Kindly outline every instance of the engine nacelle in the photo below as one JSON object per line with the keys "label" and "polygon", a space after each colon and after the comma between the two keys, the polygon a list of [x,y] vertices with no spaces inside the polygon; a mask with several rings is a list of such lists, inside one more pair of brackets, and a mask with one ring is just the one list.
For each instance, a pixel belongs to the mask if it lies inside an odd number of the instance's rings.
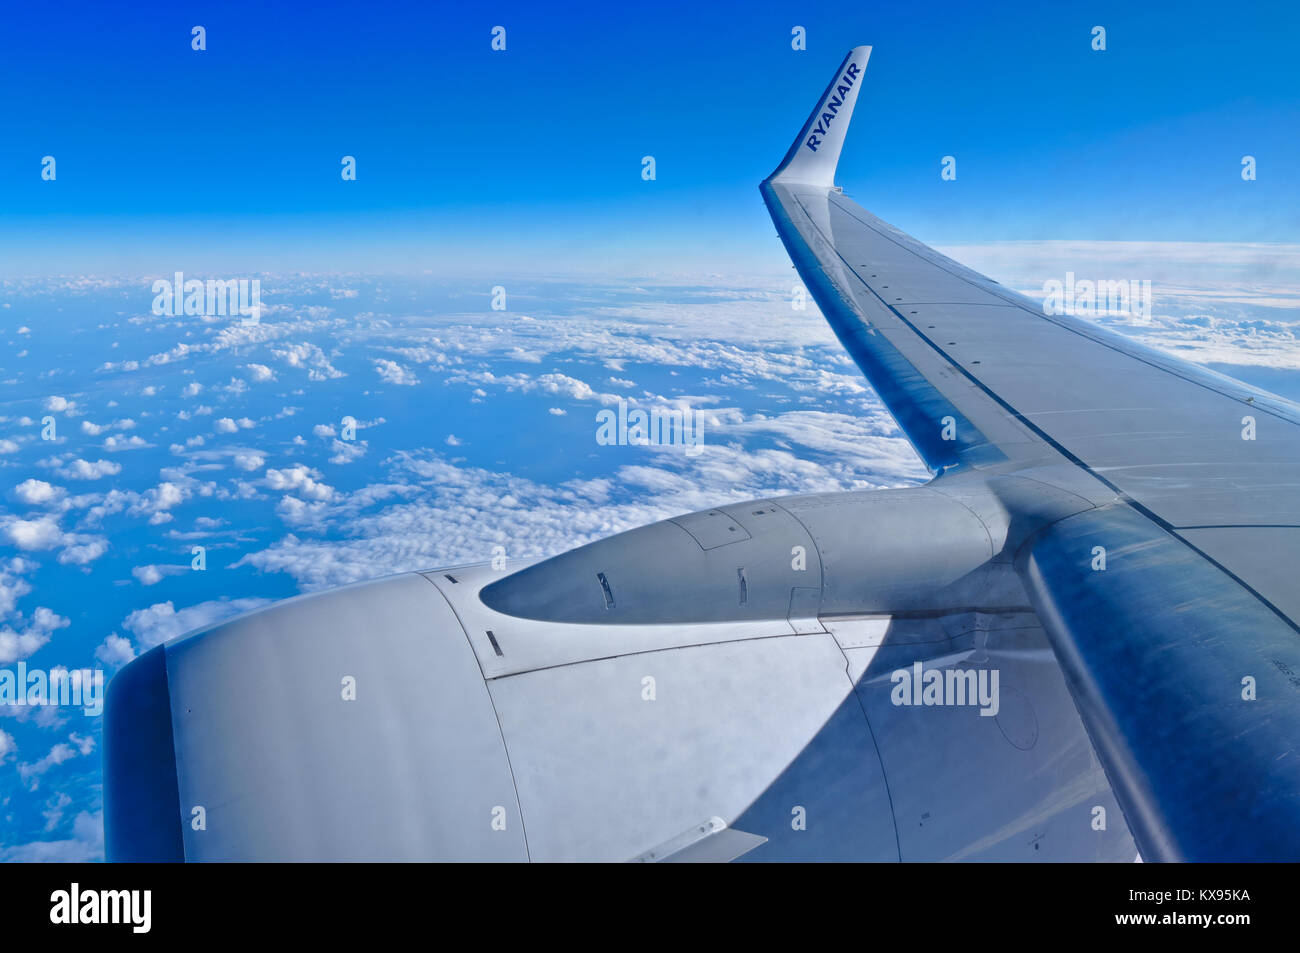
{"label": "engine nacelle", "polygon": [[1028,514],[1014,500],[1023,482],[950,477],[919,488],[761,500],[680,516],[503,573],[487,565],[411,573],[285,602],[174,640],[134,661],[110,684],[105,715],[105,809],[111,860],[747,860],[1134,859],[1133,842],[1011,561],[1020,542],[1038,526],[1087,504],[1068,494],[1027,493],[1048,511]]}
{"label": "engine nacelle", "polygon": [[542,621],[590,624],[644,624],[802,618],[851,613],[888,613],[1006,605],[1007,593],[993,584],[995,547],[989,529],[969,507],[931,488],[914,488],[758,500],[680,516],[603,539],[533,565],[485,587],[480,595],[486,606],[505,614]]}

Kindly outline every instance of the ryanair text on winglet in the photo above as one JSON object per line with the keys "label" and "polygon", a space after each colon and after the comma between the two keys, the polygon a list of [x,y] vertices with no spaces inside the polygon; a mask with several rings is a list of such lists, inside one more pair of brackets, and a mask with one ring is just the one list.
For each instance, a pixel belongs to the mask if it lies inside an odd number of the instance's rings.
{"label": "ryanair text on winglet", "polygon": [[844,105],[846,94],[851,91],[860,71],[857,62],[849,64],[834,91],[824,105],[817,124],[812,129],[804,144],[812,151],[816,152],[824,136],[828,133],[830,125],[836,118],[840,107]]}

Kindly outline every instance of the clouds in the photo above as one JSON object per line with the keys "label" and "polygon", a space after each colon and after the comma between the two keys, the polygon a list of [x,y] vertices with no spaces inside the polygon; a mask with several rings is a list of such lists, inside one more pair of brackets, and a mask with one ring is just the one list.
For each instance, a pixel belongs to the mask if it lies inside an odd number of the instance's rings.
{"label": "clouds", "polygon": [[0,847],[0,859],[9,862],[85,863],[102,859],[104,850],[102,812],[81,811],[77,814],[73,823],[72,838],[34,841],[20,845]]}
{"label": "clouds", "polygon": [[31,763],[19,763],[18,768],[19,775],[30,790],[36,790],[39,786],[41,776],[53,768],[77,757],[89,755],[95,748],[94,738],[89,736],[80,736],[74,732],[68,736],[68,741],[55,744],[43,758]]}
{"label": "clouds", "polygon": [[99,559],[108,551],[108,541],[102,537],[90,536],[72,535],[66,538],[70,540],[66,548],[59,554],[58,559],[59,564],[78,566],[85,566]]}
{"label": "clouds", "polygon": [[292,467],[281,469],[267,469],[264,479],[265,484],[272,490],[287,493],[291,493],[309,500],[324,501],[331,499],[334,494],[333,488],[320,482],[322,475],[319,471],[300,464]]}
{"label": "clouds", "polygon": [[551,372],[536,376],[521,373],[499,376],[492,371],[460,371],[448,377],[448,383],[490,385],[524,393],[539,393],[570,398],[577,401],[593,401],[603,405],[617,404],[620,398],[618,394],[597,392],[585,381],[560,372]]}
{"label": "clouds", "polygon": [[[1281,369],[1300,369],[1300,323],[1281,317],[1275,320],[1260,319],[1188,299],[1178,309],[1188,313],[1157,315],[1152,321],[1136,325],[1107,320],[1106,325],[1136,338],[1143,343],[1195,363],[1218,363]],[[1163,310],[1173,310],[1167,296],[1162,296]]]}
{"label": "clouds", "polygon": [[48,801],[46,810],[42,812],[46,819],[45,832],[53,831],[61,823],[65,809],[72,803],[71,797],[63,792],[58,792]]}
{"label": "clouds", "polygon": [[66,491],[62,488],[54,486],[45,481],[29,478],[16,486],[12,492],[13,497],[20,502],[30,506],[45,505],[56,502],[64,496]]}
{"label": "clouds", "polygon": [[312,381],[325,381],[347,376],[333,366],[324,351],[317,344],[301,343],[273,349],[271,353],[291,368],[306,370],[308,379]]}
{"label": "clouds", "polygon": [[134,659],[136,654],[130,640],[115,633],[109,634],[96,650],[95,657],[101,662],[112,667],[119,667]]}
{"label": "clouds", "polygon": [[1152,282],[1154,313],[1149,320],[1138,322],[1122,316],[1099,315],[1091,320],[1187,360],[1273,368],[1300,368],[1300,285],[1280,277],[1300,273],[1300,245],[1243,243],[1046,241],[975,244],[945,249],[945,253],[1001,281],[1034,301],[1042,301],[1045,280],[1062,280],[1068,271],[1088,280],[1146,280]]}
{"label": "clouds", "polygon": [[[424,364],[475,402],[505,393],[563,400],[538,408],[544,419],[560,422],[572,418],[572,405],[607,406],[625,397],[590,385],[596,379],[625,391],[636,387],[632,375],[609,378],[610,368],[625,373],[633,364],[670,365],[684,372],[668,395],[647,391],[633,398],[704,407],[722,402],[717,391],[763,383],[784,391],[787,404],[804,395],[814,406],[786,413],[751,414],[737,407],[715,406],[707,412],[708,431],[706,451],[693,459],[671,450],[623,448],[601,457],[600,469],[614,465],[613,478],[576,479],[549,486],[511,473],[451,462],[419,448],[388,455],[366,472],[367,482],[351,490],[338,489],[323,467],[304,463],[268,470],[261,485],[284,495],[275,512],[292,532],[271,546],[252,550],[232,565],[290,574],[302,588],[318,588],[394,571],[480,559],[502,544],[512,556],[540,555],[687,510],[770,494],[856,488],[925,479],[928,475],[816,312],[791,315],[786,290],[779,285],[758,293],[700,293],[690,313],[645,302],[604,306],[557,320],[539,318],[486,329],[463,323],[386,327],[383,338],[396,356],[370,359],[381,381],[417,388],[411,364]],[[359,444],[339,442],[333,424],[316,424],[312,434],[331,443],[330,467],[354,461]],[[562,452],[575,464],[596,452],[593,419],[584,438],[567,429]],[[572,366],[503,373],[494,362],[520,361],[521,352]],[[462,452],[464,431],[442,434],[447,446]],[[513,420],[512,433],[542,426],[535,420]],[[511,456],[499,443],[488,453]],[[757,346],[781,338],[780,348]],[[478,437],[463,449],[485,444]]]}
{"label": "clouds", "polygon": [[61,524],[64,513],[48,513],[30,518],[0,514],[0,539],[25,552],[42,552],[61,547],[58,559],[61,564],[83,566],[101,557],[108,549],[108,540],[101,535],[78,531],[97,525],[107,516],[125,509],[130,516],[145,519],[153,526],[172,520],[171,509],[190,498],[197,487],[210,492],[208,488],[179,475],[176,482],[167,479],[144,493],[113,490],[107,493],[64,499],[63,491],[37,480],[24,481],[14,493],[27,500],[60,502],[62,511],[84,506],[86,512],[77,531],[66,531]]}
{"label": "clouds", "polygon": [[133,567],[131,573],[142,585],[149,586],[155,585],[163,580],[167,576],[189,571],[187,566],[165,566],[151,564],[142,566]]}
{"label": "clouds", "polygon": [[102,445],[103,449],[110,452],[116,452],[143,448],[148,446],[147,440],[135,434],[129,437],[121,437],[114,435],[106,438]]}
{"label": "clouds", "polygon": [[386,359],[375,359],[373,363],[376,371],[381,380],[387,383],[402,386],[414,386],[419,384],[419,379],[407,368],[394,361]]}
{"label": "clouds", "polygon": [[[564,451],[574,463],[597,451],[591,436],[575,438],[570,421],[586,431],[573,405],[608,406],[622,399],[707,406],[723,403],[718,391],[764,382],[785,392],[777,402],[791,403],[797,395],[855,401],[837,417],[754,415],[720,405],[709,411],[709,445],[697,461],[650,451],[620,459],[608,453],[596,467],[614,467],[615,478],[580,479],[553,486],[512,474],[509,461],[499,471],[438,460],[420,446],[434,441],[424,427],[412,442],[386,443],[379,459],[361,467],[375,441],[340,440],[336,424],[318,423],[311,430],[327,450],[285,466],[272,467],[236,492],[241,498],[260,489],[280,496],[274,512],[291,534],[272,544],[249,549],[232,567],[282,570],[308,588],[389,571],[482,556],[499,542],[514,554],[550,552],[672,513],[767,493],[862,487],[874,460],[887,460],[889,479],[914,480],[920,467],[816,313],[790,313],[783,281],[758,291],[702,289],[639,291],[633,300],[609,293],[600,304],[554,318],[541,311],[504,325],[468,315],[408,321],[368,316],[343,326],[295,319],[274,337],[237,343],[245,378],[266,380],[273,361],[323,386],[364,361],[384,385],[422,391],[430,413],[461,400],[491,403],[502,394],[549,399],[536,410],[579,444]],[[443,429],[438,439],[457,452],[507,453],[467,423]],[[266,466],[266,451],[237,450],[233,469],[250,473]],[[148,561],[132,567],[139,581],[161,586],[163,561]],[[213,430],[231,436],[247,418],[230,412],[215,415]],[[431,391],[417,367],[427,366],[450,396]],[[629,395],[638,380],[661,380],[657,389]],[[510,429],[541,426],[538,421],[512,420]],[[356,467],[358,477],[340,481],[342,466]],[[867,427],[854,425],[855,412],[871,414]],[[669,379],[645,367],[672,367]],[[503,371],[503,363],[532,367]],[[613,391],[591,385],[604,380]]]}
{"label": "clouds", "polygon": [[1097,268],[1111,276],[1132,275],[1161,284],[1189,284],[1207,289],[1233,287],[1258,295],[1260,288],[1277,288],[1292,300],[1300,298],[1300,287],[1279,281],[1277,276],[1300,273],[1300,244],[1264,243],[1044,240],[1038,241],[975,243],[939,248],[942,252],[974,269],[1001,280],[1030,274],[1051,277],[1070,269],[1080,273]]}
{"label": "clouds", "polygon": [[368,448],[368,442],[355,440],[346,441],[335,439],[330,442],[333,455],[329,457],[328,462],[334,465],[342,465],[354,462],[364,456]]}
{"label": "clouds", "polygon": [[249,472],[259,469],[265,464],[265,456],[259,452],[253,451],[241,451],[234,454],[232,461],[237,468],[244,471]]}
{"label": "clouds", "polygon": [[18,622],[21,628],[15,628],[11,625],[0,626],[0,664],[8,664],[27,658],[48,643],[54,632],[70,625],[71,621],[44,607],[38,607],[26,623]]}
{"label": "clouds", "polygon": [[34,569],[36,564],[21,557],[16,557],[0,562],[0,619],[8,618],[16,609],[18,599],[31,592],[31,584],[21,575]]}
{"label": "clouds", "polygon": [[[123,620],[122,627],[135,635],[141,652],[198,628],[202,628],[269,604],[271,600],[263,598],[214,599],[177,610],[171,600],[151,605],[147,608],[134,611]],[[108,651],[123,652],[121,645],[116,645]]]}
{"label": "clouds", "polygon": [[271,368],[262,364],[251,363],[245,366],[248,373],[249,379],[255,382],[263,382],[274,380],[275,376]]}
{"label": "clouds", "polygon": [[163,481],[153,488],[137,496],[128,509],[129,515],[146,518],[151,525],[157,525],[170,521],[173,517],[170,510],[179,505],[191,496],[193,491],[190,485],[167,481]]}
{"label": "clouds", "polygon": [[47,550],[61,545],[65,537],[55,516],[42,516],[29,520],[12,517],[0,517],[0,534],[12,545],[22,550],[29,551]]}
{"label": "clouds", "polygon": [[[672,447],[611,448],[628,462],[617,468],[614,480],[570,480],[551,486],[509,474],[453,463],[434,453],[403,454],[385,461],[390,481],[350,493],[333,492],[315,504],[297,503],[281,509],[281,517],[296,530],[269,548],[249,553],[236,564],[290,574],[304,589],[318,589],[391,573],[483,560],[500,544],[511,558],[544,555],[669,516],[716,505],[773,495],[859,489],[919,482],[930,476],[883,412],[865,422],[847,415],[801,412],[770,418],[720,411],[715,419],[721,430],[697,457]],[[782,440],[787,447],[746,447],[737,440]]]}
{"label": "clouds", "polygon": [[229,417],[224,417],[215,421],[213,427],[214,431],[219,434],[232,434],[237,432],[242,429],[252,429],[256,424],[246,416],[236,420]]}
{"label": "clouds", "polygon": [[81,421],[81,429],[83,433],[92,436],[97,436],[113,430],[129,430],[135,428],[136,423],[133,419],[127,418],[126,419],[116,420],[109,424],[100,425],[88,420]]}
{"label": "clouds", "polygon": [[121,473],[123,467],[115,462],[102,459],[92,462],[77,458],[55,470],[56,474],[65,479],[76,480],[95,480],[110,476],[115,476]]}

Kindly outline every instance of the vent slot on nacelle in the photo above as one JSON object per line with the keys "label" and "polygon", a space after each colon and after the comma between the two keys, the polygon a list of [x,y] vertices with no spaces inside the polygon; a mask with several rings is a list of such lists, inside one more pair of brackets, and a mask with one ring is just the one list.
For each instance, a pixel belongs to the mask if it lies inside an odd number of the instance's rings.
{"label": "vent slot on nacelle", "polygon": [[615,601],[607,578],[604,572],[599,572],[596,574],[601,589],[606,609],[611,609],[615,607]]}

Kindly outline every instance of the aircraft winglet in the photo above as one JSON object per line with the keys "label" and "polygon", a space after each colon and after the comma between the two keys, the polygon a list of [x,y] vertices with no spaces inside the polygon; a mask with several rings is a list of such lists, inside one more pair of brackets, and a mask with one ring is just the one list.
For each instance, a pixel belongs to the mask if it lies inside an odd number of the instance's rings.
{"label": "aircraft winglet", "polygon": [[845,137],[872,48],[868,46],[860,46],[851,50],[842,63],[789,151],[769,180],[781,182],[794,182],[830,188],[834,186],[834,176]]}

